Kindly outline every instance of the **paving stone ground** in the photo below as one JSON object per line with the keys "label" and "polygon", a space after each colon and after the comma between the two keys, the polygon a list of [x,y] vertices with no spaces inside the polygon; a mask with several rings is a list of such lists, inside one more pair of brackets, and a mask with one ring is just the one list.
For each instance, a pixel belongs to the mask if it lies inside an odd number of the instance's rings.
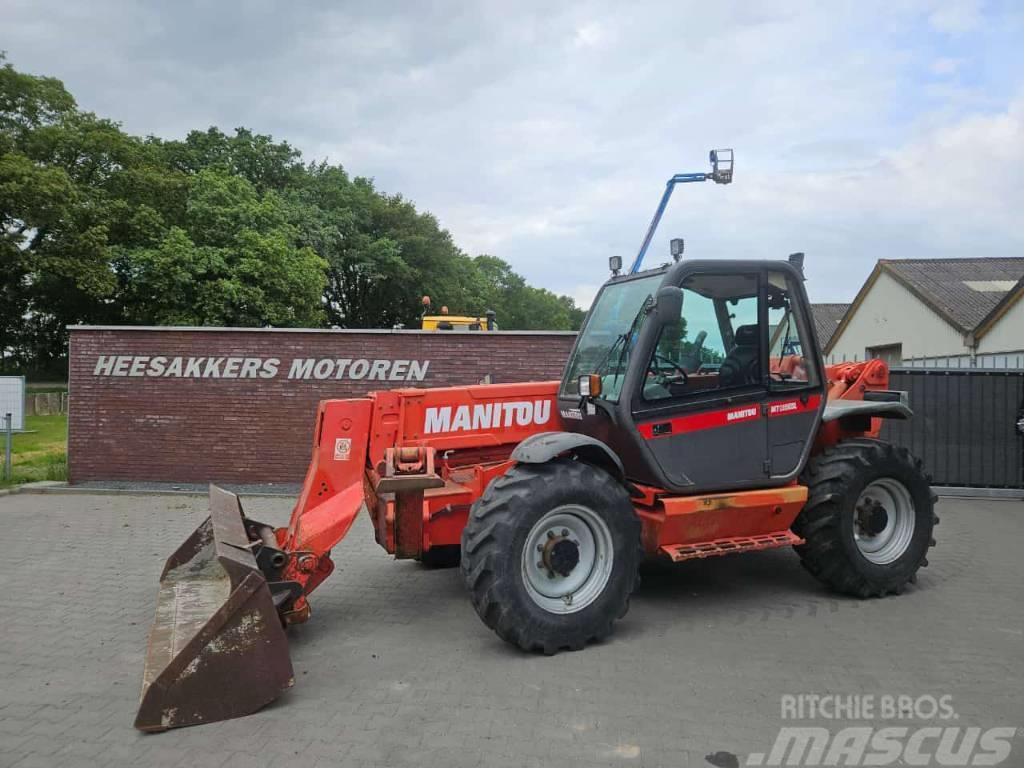
{"label": "paving stone ground", "polygon": [[[336,766],[706,766],[709,753],[731,753],[743,765],[748,754],[770,750],[781,725],[780,700],[786,694],[950,695],[961,726],[1024,728],[1024,503],[1004,501],[944,500],[938,545],[917,586],[899,597],[861,602],[828,594],[801,569],[794,553],[782,550],[648,569],[631,609],[610,640],[581,652],[547,658],[524,655],[501,642],[475,617],[455,570],[427,570],[412,562],[393,562],[375,543],[364,518],[336,551],[337,571],[313,596],[314,619],[289,632],[297,685],[276,703],[253,717],[153,735],[132,730],[145,649],[162,560],[204,516],[205,500],[179,497],[20,494],[0,498],[4,543],[0,564],[0,766]],[[287,499],[258,499],[246,506],[251,515],[277,524],[287,518]],[[1006,766],[1024,766],[1024,745],[1018,733]]]}

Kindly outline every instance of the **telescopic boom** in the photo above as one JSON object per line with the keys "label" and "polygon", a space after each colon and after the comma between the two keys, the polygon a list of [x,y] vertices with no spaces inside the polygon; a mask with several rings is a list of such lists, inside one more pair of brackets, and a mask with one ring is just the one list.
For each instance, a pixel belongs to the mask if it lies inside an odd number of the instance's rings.
{"label": "telescopic boom", "polygon": [[639,271],[644,258],[676,185],[681,183],[704,182],[710,180],[720,184],[731,184],[733,173],[733,149],[718,149],[710,151],[711,173],[700,172],[677,174],[672,177],[666,182],[666,186],[656,211],[647,231],[637,256],[630,269],[628,274],[634,274]]}

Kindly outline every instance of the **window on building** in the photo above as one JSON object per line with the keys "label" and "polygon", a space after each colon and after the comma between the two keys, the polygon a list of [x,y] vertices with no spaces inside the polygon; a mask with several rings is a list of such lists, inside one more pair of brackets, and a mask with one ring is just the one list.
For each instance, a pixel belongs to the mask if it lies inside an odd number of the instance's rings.
{"label": "window on building", "polygon": [[891,344],[866,348],[866,359],[879,358],[890,367],[893,367],[902,364],[902,344]]}

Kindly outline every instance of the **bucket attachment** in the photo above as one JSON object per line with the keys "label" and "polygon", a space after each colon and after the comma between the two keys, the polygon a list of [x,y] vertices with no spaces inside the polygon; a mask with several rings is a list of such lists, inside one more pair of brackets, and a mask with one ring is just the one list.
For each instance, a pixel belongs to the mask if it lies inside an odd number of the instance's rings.
{"label": "bucket attachment", "polygon": [[251,543],[237,495],[210,485],[210,515],[168,560],[161,576],[156,612],[149,639],[141,697],[135,727],[145,731],[156,731],[250,715],[275,699],[294,683],[287,639],[266,579],[252,551],[260,544]]}

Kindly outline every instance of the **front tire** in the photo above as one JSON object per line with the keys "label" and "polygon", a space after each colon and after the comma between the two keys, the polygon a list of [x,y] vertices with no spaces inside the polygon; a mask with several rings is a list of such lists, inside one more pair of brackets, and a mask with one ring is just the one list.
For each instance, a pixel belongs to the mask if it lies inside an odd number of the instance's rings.
{"label": "front tire", "polygon": [[805,539],[805,544],[795,548],[806,568],[817,578],[837,591],[863,598],[899,594],[908,582],[915,582],[918,569],[928,564],[926,556],[929,546],[934,546],[933,529],[938,520],[934,513],[934,496],[920,462],[905,449],[882,441],[864,438],[841,442],[812,459],[802,475],[802,481],[809,489],[808,501],[793,525],[793,532]]}
{"label": "front tire", "polygon": [[640,558],[640,524],[626,490],[604,470],[577,460],[561,459],[538,465],[517,465],[493,482],[473,505],[462,538],[462,574],[479,617],[504,640],[525,650],[552,654],[562,649],[577,650],[610,634],[613,622],[627,613],[630,596],[637,585]]}

